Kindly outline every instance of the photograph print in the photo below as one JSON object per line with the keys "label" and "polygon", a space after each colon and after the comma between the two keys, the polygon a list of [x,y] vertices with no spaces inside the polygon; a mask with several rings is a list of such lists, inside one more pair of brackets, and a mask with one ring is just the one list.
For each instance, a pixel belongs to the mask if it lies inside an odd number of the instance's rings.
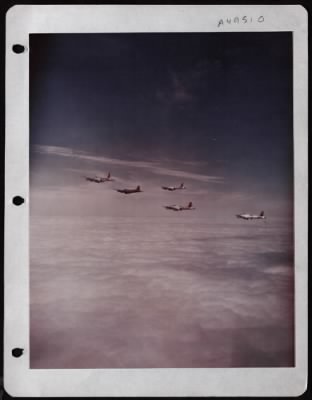
{"label": "photograph print", "polygon": [[31,34],[29,43],[30,193],[30,369],[225,368],[247,368],[294,367],[294,328],[293,149],[293,57],[291,32],[259,32],[183,33],[147,33]]}

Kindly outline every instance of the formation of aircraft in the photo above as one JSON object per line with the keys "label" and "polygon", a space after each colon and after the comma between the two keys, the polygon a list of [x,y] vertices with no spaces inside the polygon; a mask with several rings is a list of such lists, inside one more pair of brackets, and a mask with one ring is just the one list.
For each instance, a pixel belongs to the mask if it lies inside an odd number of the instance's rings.
{"label": "formation of aircraft", "polygon": [[126,194],[130,194],[142,192],[141,188],[139,187],[141,186],[138,186],[134,189],[117,189],[116,191],[120,193]]}
{"label": "formation of aircraft", "polygon": [[265,219],[266,218],[264,214],[264,211],[260,211],[262,212],[258,215],[244,214],[237,214],[236,217],[242,219],[246,220],[250,220]]}
{"label": "formation of aircraft", "polygon": [[182,189],[186,189],[186,186],[185,188],[184,183],[181,183],[181,185],[177,187],[173,186],[162,186],[162,189],[170,191],[180,190]]}
{"label": "formation of aircraft", "polygon": [[179,211],[194,210],[195,208],[193,206],[192,202],[188,202],[190,203],[186,206],[174,205],[164,206],[166,209],[175,211]]}
{"label": "formation of aircraft", "polygon": [[99,176],[91,177],[85,177],[86,180],[91,182],[98,183],[102,183],[110,181],[114,181],[115,180],[111,178],[111,176],[110,171],[107,176],[108,177],[97,177]]}
{"label": "formation of aircraft", "polygon": [[[263,220],[267,218],[264,214],[264,211],[261,211],[259,215],[251,214],[245,213],[247,214],[237,214],[236,217],[240,219],[249,220]],[[97,177],[99,176],[91,177],[85,176],[86,180],[91,182],[98,183],[110,182],[114,181],[109,171],[106,177]],[[183,206],[175,204],[173,205],[164,206],[165,209],[175,211],[179,211],[194,210],[193,203],[189,202],[187,206]],[[117,192],[125,194],[131,194],[144,192],[141,189],[140,184],[136,188],[132,189],[127,188],[123,189],[116,189]],[[164,186],[160,187],[164,190],[171,191],[186,189],[184,183],[181,183],[180,186]]]}

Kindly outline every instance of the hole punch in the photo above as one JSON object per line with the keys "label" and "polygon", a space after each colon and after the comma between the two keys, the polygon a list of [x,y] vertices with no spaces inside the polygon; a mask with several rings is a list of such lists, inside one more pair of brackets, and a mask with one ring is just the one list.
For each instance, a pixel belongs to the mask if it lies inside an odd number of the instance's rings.
{"label": "hole punch", "polygon": [[24,349],[20,348],[15,348],[13,349],[12,350],[12,356],[18,358],[23,355]]}
{"label": "hole punch", "polygon": [[12,201],[14,205],[19,206],[23,204],[25,200],[24,199],[23,197],[19,196],[15,196]]}
{"label": "hole punch", "polygon": [[12,46],[12,48],[13,52],[17,54],[21,54],[21,53],[25,52],[26,49],[25,46],[18,44],[16,44]]}

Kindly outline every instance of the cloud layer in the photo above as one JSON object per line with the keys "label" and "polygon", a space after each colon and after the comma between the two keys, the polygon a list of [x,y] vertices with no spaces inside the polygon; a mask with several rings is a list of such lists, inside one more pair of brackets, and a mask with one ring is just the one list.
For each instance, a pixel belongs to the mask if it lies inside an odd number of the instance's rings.
{"label": "cloud layer", "polygon": [[31,228],[31,274],[30,278],[31,322],[31,343],[30,368],[171,368],[292,367],[294,362],[293,291],[293,244],[289,224],[274,222],[269,224],[236,222],[228,224],[214,223],[183,214],[172,218],[108,218],[88,217],[33,218]]}

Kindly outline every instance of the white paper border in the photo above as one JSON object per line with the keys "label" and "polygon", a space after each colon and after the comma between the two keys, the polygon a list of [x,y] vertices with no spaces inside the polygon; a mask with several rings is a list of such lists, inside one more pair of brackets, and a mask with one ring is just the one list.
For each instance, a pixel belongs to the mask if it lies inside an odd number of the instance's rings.
{"label": "white paper border", "polygon": [[[24,397],[51,396],[273,396],[298,396],[306,390],[307,380],[307,271],[308,181],[307,162],[308,158],[307,89],[307,11],[301,5],[277,5],[211,6],[197,5],[193,6],[153,5],[17,5],[8,10],[6,21],[6,129],[5,194],[5,321],[4,344],[4,389],[12,396]],[[265,368],[149,369],[87,369],[45,370],[29,369],[29,112],[29,50],[22,54],[12,53],[12,45],[19,43],[29,48],[29,33],[89,33],[112,32],[231,32],[235,31],[293,31],[294,73],[294,106],[295,234],[295,368]],[[253,23],[239,24],[224,24],[218,29],[218,20],[236,17],[253,17]],[[27,202],[18,208],[11,203],[14,195],[22,195]],[[19,358],[12,357],[11,350],[16,347],[25,348],[24,355]],[[256,22],[259,16],[264,16],[264,23]]]}

